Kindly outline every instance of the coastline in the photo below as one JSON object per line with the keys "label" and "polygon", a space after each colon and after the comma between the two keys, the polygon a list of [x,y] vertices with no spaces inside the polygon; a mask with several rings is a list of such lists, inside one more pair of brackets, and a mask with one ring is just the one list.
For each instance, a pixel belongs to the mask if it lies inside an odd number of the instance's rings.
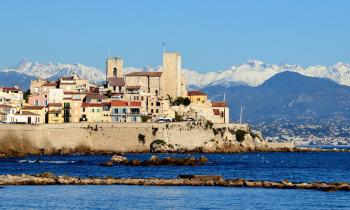
{"label": "coastline", "polygon": [[270,143],[263,139],[263,137],[251,131],[249,126],[245,124],[214,124],[208,121],[206,122],[153,123],[78,123],[56,124],[26,125],[16,125],[12,124],[4,125],[0,125],[0,156],[46,155],[57,154],[109,154],[132,153],[223,153],[248,152],[289,151],[294,151],[294,144],[288,143]]}
{"label": "coastline", "polygon": [[44,155],[89,154],[93,155],[102,154],[147,153],[233,153],[256,152],[349,152],[350,150],[342,149],[304,148],[295,147],[293,143],[286,143],[268,142],[261,136],[252,132],[247,124],[212,124],[204,122],[181,122],[179,123],[79,123],[57,124],[27,125],[0,125],[0,158],[33,155]]}

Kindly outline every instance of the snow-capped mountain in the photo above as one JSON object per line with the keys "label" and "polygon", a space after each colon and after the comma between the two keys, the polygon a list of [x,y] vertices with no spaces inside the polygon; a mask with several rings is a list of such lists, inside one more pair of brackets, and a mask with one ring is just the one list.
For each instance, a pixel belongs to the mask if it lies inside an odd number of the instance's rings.
{"label": "snow-capped mountain", "polygon": [[56,79],[63,76],[68,76],[74,74],[91,81],[96,81],[96,82],[100,81],[105,80],[105,74],[100,70],[94,67],[91,67],[80,64],[73,64],[49,63],[43,64],[36,62],[25,61],[21,61],[17,66],[13,67],[7,68],[0,70],[0,73],[3,72],[9,73],[14,72],[25,75],[37,77],[45,79]]}
{"label": "snow-capped mountain", "polygon": [[[240,85],[245,85],[255,87],[260,85],[273,76],[279,73],[287,71],[296,72],[306,76],[330,79],[340,84],[350,86],[350,64],[338,63],[332,66],[320,66],[322,65],[310,66],[305,68],[299,65],[281,64],[266,64],[261,61],[255,60],[248,60],[247,62],[237,66],[233,66],[228,69],[220,71],[204,73],[197,71],[187,69],[183,69],[183,72],[187,81],[188,86],[192,88],[201,88],[218,85],[227,87]],[[56,79],[63,76],[67,76],[74,74],[91,81],[102,81],[105,79],[105,75],[104,71],[94,67],[86,66],[82,64],[72,64],[50,63],[43,64],[35,62],[21,61],[17,66],[0,70],[0,73],[16,73],[33,77],[39,77],[45,79]],[[162,66],[151,67],[153,66],[147,66],[143,68],[126,67],[124,73],[138,71],[160,71]]]}
{"label": "snow-capped mountain", "polygon": [[260,61],[254,60],[248,60],[247,62],[241,65],[232,67],[224,71],[204,73],[198,73],[197,71],[183,70],[190,85],[199,88],[215,85],[219,85],[227,87],[238,84],[242,85],[243,84],[254,87],[258,86],[265,82],[266,80],[279,73],[287,71],[296,72],[306,76],[330,79],[340,84],[350,86],[350,64],[338,63],[330,67],[317,65],[318,66],[311,66],[304,68],[299,65],[282,64],[278,65],[272,64],[268,65]]}

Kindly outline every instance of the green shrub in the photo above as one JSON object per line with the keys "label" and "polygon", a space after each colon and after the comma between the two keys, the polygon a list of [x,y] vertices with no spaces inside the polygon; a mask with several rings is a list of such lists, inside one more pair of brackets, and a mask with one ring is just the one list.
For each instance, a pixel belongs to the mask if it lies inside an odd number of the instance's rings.
{"label": "green shrub", "polygon": [[237,130],[235,133],[237,142],[238,141],[239,142],[243,142],[244,140],[245,133],[246,134],[248,133],[244,130],[239,130],[241,129]]}
{"label": "green shrub", "polygon": [[183,121],[183,120],[182,116],[177,113],[176,111],[175,114],[175,120],[176,122],[180,122]]}
{"label": "green shrub", "polygon": [[191,102],[189,98],[187,97],[177,97],[173,102],[172,100],[172,105],[174,106],[185,105],[183,106],[188,106]]}
{"label": "green shrub", "polygon": [[212,129],[213,125],[213,123],[209,120],[207,121],[206,121],[205,125],[205,129]]}
{"label": "green shrub", "polygon": [[151,118],[149,116],[143,115],[141,116],[141,120],[142,122],[146,122]]}
{"label": "green shrub", "polygon": [[145,135],[141,134],[139,134],[138,137],[138,141],[143,144],[145,144]]}
{"label": "green shrub", "polygon": [[155,136],[158,130],[158,128],[152,127],[152,135]]}

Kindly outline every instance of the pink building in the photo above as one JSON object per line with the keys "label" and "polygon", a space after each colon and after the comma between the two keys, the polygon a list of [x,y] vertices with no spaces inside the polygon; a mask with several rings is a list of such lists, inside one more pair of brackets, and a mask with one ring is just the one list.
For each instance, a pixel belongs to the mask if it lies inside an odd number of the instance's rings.
{"label": "pink building", "polygon": [[30,105],[37,106],[47,106],[48,102],[48,95],[42,94],[39,94],[35,95],[30,95],[28,98],[28,102]]}

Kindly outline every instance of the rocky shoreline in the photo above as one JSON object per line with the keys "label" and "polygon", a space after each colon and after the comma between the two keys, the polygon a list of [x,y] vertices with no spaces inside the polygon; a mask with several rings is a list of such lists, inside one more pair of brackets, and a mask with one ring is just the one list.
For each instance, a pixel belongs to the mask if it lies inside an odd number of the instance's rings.
{"label": "rocky shoreline", "polygon": [[[297,147],[293,148],[262,148],[256,149],[242,148],[235,150],[231,150],[227,151],[223,150],[213,151],[204,151],[199,148],[192,150],[180,150],[172,151],[166,150],[162,151],[152,152],[150,150],[138,151],[132,151],[126,153],[130,154],[144,154],[148,153],[159,154],[167,153],[188,154],[210,154],[219,153],[223,154],[236,153],[261,152],[296,152],[300,153],[313,152],[341,152],[339,153],[346,152],[344,153],[350,152],[350,149],[332,149],[310,148],[300,148]],[[23,157],[33,155],[37,156],[38,155],[78,155],[116,155],[114,154],[120,155],[127,154],[125,153],[119,153],[107,151],[92,151],[89,149],[85,150],[81,148],[77,150],[66,149],[54,150],[48,152],[43,150],[34,152],[24,153],[19,153],[15,151],[4,153],[0,153],[0,158],[6,158]]]}
{"label": "rocky shoreline", "polygon": [[154,186],[210,186],[233,187],[258,188],[289,189],[316,190],[324,191],[328,192],[333,191],[350,191],[350,183],[340,182],[328,183],[324,182],[298,183],[285,180],[278,182],[254,180],[246,180],[241,178],[233,179],[225,179],[221,176],[203,175],[181,175],[175,179],[144,178],[112,178],[114,177],[99,178],[93,177],[87,178],[64,176],[57,176],[51,173],[46,172],[41,174],[33,175],[28,175],[24,174],[20,175],[0,175],[0,186],[21,185],[131,185]]}

